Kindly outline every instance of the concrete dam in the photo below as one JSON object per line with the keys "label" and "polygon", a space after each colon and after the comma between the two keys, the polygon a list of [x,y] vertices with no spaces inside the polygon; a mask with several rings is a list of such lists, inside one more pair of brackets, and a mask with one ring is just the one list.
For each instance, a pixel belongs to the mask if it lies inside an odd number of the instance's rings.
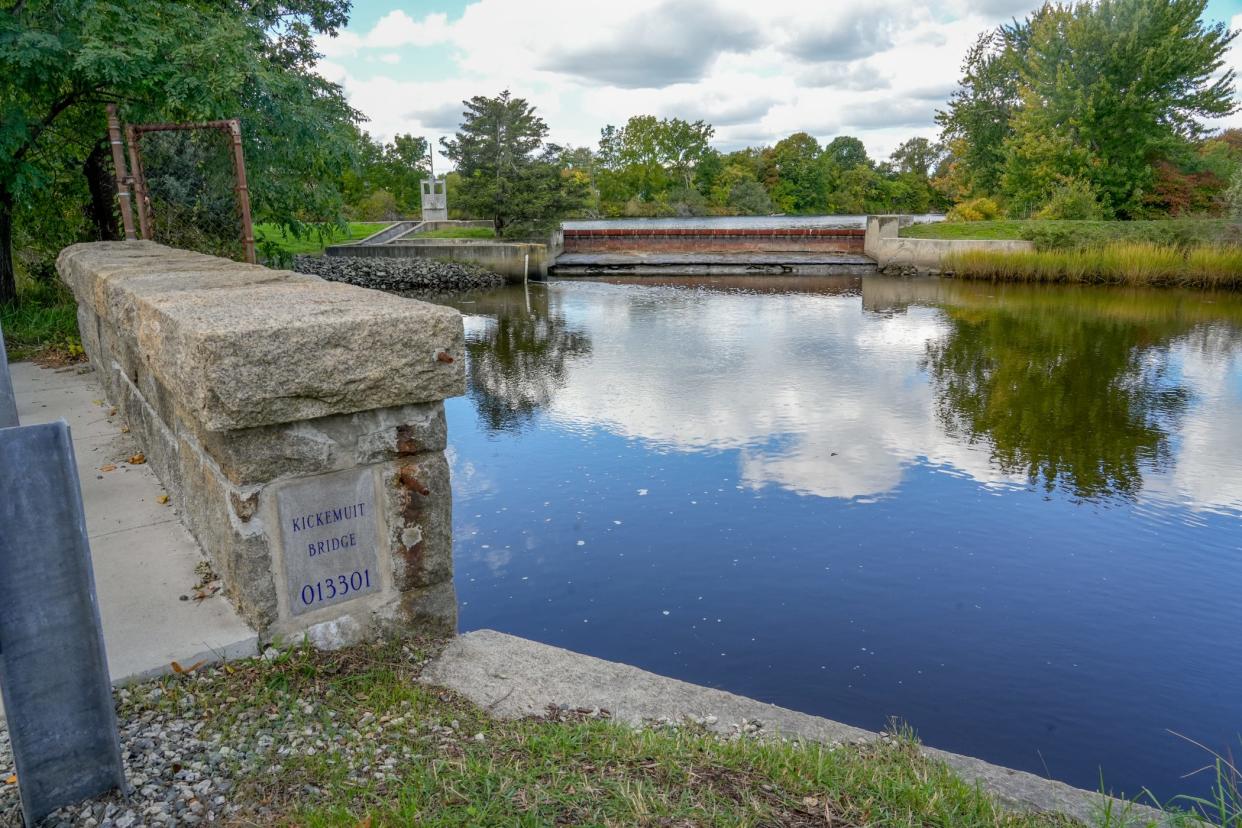
{"label": "concrete dam", "polygon": [[550,271],[557,276],[636,275],[812,274],[874,272],[875,262],[864,254],[864,217],[739,217],[733,218],[625,220],[617,221],[565,222],[553,243],[558,249]]}
{"label": "concrete dam", "polygon": [[900,229],[911,224],[943,220],[939,215],[875,215],[871,216],[725,217],[714,218],[565,221],[544,244],[496,240],[448,239],[427,236],[428,231],[458,227],[490,226],[490,221],[400,221],[360,242],[330,246],[327,256],[424,258],[475,263],[516,283],[526,278],[611,276],[616,277],[763,275],[866,275],[891,266],[925,272],[938,272],[946,256],[965,250],[1029,251],[1031,242],[1018,240],[951,240],[902,237]]}

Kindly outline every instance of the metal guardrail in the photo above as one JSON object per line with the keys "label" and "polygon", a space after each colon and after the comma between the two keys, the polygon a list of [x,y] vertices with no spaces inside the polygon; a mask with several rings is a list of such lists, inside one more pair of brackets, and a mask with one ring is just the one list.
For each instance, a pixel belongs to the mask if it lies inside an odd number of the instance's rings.
{"label": "metal guardrail", "polygon": [[127,791],[96,592],[83,504],[69,426],[64,422],[20,426],[4,342],[0,331],[0,629],[0,689],[26,826],[33,826],[54,810],[115,789]]}
{"label": "metal guardrail", "polygon": [[0,329],[0,428],[7,428],[19,425],[15,396],[12,384],[2,329]]}

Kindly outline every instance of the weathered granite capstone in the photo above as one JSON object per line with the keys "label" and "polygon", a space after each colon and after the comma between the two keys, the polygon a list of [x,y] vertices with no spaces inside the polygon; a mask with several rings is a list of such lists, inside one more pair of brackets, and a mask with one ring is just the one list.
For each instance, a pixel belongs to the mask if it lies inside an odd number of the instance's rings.
{"label": "weathered granite capstone", "polygon": [[[122,411],[183,520],[210,558],[242,615],[268,637],[303,633],[332,643],[417,628],[452,631],[457,623],[451,559],[451,508],[443,399],[464,393],[462,321],[456,310],[292,272],[275,271],[141,241],[72,245],[58,258],[59,273],[75,294],[83,343],[113,404]],[[340,504],[343,479],[354,494]]]}

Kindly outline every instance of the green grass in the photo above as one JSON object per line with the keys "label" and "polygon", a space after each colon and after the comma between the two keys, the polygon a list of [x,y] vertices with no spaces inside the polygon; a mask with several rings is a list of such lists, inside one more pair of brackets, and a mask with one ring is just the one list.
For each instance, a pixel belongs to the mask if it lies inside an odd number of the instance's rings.
{"label": "green grass", "polygon": [[495,239],[495,232],[491,228],[473,227],[465,227],[461,228],[450,228],[434,230],[417,234],[411,238],[419,239],[423,238],[438,239]]}
{"label": "green grass", "polygon": [[17,303],[0,305],[0,322],[10,361],[34,359],[52,363],[72,362],[82,359],[83,353],[77,323],[76,304],[70,291],[58,281],[45,283],[19,278]]}
{"label": "green grass", "polygon": [[[381,644],[361,646],[333,653],[285,652],[272,663],[256,660],[164,679],[157,701],[143,687],[133,688],[122,718],[149,717],[152,707],[203,718],[202,740],[246,748],[251,758],[231,769],[240,823],[319,827],[575,825],[628,826],[953,826],[957,828],[1064,828],[1080,824],[1059,816],[1010,813],[941,763],[924,757],[910,732],[894,733],[882,741],[836,747],[749,737],[723,738],[693,724],[632,729],[586,712],[553,710],[541,717],[502,723],[451,692],[415,681],[434,645]],[[1116,810],[1097,825],[1124,825]],[[260,734],[271,741],[254,753]]]}
{"label": "green grass", "polygon": [[916,224],[900,228],[900,237],[955,240],[968,239],[1006,240],[1021,239],[1021,232],[1024,227],[1035,222],[1011,220],[999,220],[995,221],[965,222],[937,222]]}
{"label": "green grass", "polygon": [[272,224],[256,224],[255,235],[261,254],[264,250],[264,242],[268,242],[275,249],[288,256],[305,254],[312,255],[322,253],[326,246],[364,238],[388,226],[393,222],[348,222],[348,232],[343,232],[337,225],[307,225],[305,234],[300,238],[285,233],[280,226]]}
{"label": "green grass", "polygon": [[1238,230],[1223,219],[1171,219],[1148,221],[1065,221],[1003,220],[972,222],[941,222],[912,225],[901,229],[900,236],[914,238],[949,239],[1009,240],[1023,239],[1032,241],[1040,250],[1089,248],[1116,242],[1146,242],[1184,247],[1207,245],[1236,239]]}
{"label": "green grass", "polygon": [[942,268],[956,277],[997,281],[1120,284],[1143,286],[1180,286],[1202,288],[1242,288],[1242,246],[1207,246],[1187,248],[1144,242],[1114,242],[1100,246],[1081,249],[1061,249],[1014,252],[978,250],[954,253],[945,257]]}

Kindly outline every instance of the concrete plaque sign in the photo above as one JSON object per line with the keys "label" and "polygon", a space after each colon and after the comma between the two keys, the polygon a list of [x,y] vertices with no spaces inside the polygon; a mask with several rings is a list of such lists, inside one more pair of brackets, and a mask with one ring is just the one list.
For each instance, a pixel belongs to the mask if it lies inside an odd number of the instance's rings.
{"label": "concrete plaque sign", "polygon": [[375,514],[375,487],[373,474],[368,468],[301,479],[281,487],[276,495],[290,611],[295,615],[345,602],[380,589],[381,581],[378,565],[378,535]]}
{"label": "concrete plaque sign", "polygon": [[68,425],[62,422],[0,429],[0,684],[25,820],[31,827],[52,811],[115,788],[126,789],[78,477]]}

